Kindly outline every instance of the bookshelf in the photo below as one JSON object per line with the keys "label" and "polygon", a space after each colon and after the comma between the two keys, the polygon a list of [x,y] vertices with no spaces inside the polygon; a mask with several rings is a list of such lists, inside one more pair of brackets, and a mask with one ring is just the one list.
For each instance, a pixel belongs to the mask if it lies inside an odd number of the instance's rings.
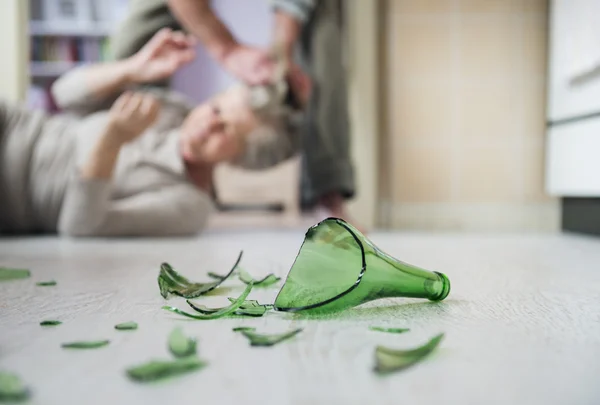
{"label": "bookshelf", "polygon": [[28,104],[32,107],[41,108],[50,111],[55,111],[49,92],[52,82],[71,69],[82,64],[104,61],[109,58],[109,37],[125,15],[127,10],[128,0],[29,0],[30,15],[28,28],[30,44],[29,72],[30,78],[30,87],[28,95]]}

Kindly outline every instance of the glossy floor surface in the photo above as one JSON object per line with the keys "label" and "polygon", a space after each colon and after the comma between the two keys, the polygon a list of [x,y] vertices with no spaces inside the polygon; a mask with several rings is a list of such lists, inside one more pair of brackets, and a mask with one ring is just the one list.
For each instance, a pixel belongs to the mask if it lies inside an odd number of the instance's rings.
{"label": "glossy floor surface", "polygon": [[[370,238],[384,250],[405,261],[449,275],[453,291],[441,304],[412,299],[383,299],[333,316],[314,318],[271,312],[261,318],[232,318],[209,321],[186,320],[160,309],[165,304],[156,282],[160,262],[167,261],[193,280],[206,280],[206,271],[225,272],[233,263],[239,251],[244,250],[243,267],[257,277],[272,272],[285,276],[303,239],[303,231],[212,231],[198,239],[164,240],[98,240],[70,241],[51,238],[0,240],[0,266],[30,268],[31,279],[0,283],[0,369],[17,373],[32,388],[31,404],[277,404],[570,404],[600,404],[600,239],[569,235],[478,235],[373,233]],[[128,380],[124,369],[151,359],[168,359],[167,336],[176,325],[199,340],[199,355],[210,363],[204,370],[164,382],[144,385]],[[380,344],[395,348],[412,348],[440,332],[447,334],[439,349],[425,361],[404,371],[383,378],[373,373],[375,346]],[[256,326],[260,332],[278,332],[301,326],[305,330],[291,340],[270,348],[251,348],[246,339],[230,330],[237,326]],[[234,280],[199,302],[212,306],[228,305],[226,297],[239,295],[243,284]],[[97,350],[69,351],[60,348],[62,342],[109,338],[111,345]],[[250,298],[272,303],[279,287],[252,291]],[[368,326],[410,327],[410,333],[394,335],[370,331]],[[140,329],[129,332],[115,331],[114,324],[136,320]],[[64,323],[54,328],[41,328],[39,321],[57,319]],[[35,281],[57,280],[56,287],[36,287]],[[176,298],[167,302],[186,310],[185,300]]]}

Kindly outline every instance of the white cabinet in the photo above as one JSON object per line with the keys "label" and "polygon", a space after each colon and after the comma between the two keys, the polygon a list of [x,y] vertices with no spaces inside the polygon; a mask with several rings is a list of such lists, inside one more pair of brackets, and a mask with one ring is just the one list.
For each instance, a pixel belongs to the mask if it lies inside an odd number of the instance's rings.
{"label": "white cabinet", "polygon": [[563,197],[600,197],[600,0],[553,0],[551,4],[550,29],[550,49],[548,91],[548,131],[546,184],[548,193]]}
{"label": "white cabinet", "polygon": [[550,194],[562,196],[591,197],[600,196],[600,118],[578,121],[549,128],[548,134],[547,167],[547,189]]}

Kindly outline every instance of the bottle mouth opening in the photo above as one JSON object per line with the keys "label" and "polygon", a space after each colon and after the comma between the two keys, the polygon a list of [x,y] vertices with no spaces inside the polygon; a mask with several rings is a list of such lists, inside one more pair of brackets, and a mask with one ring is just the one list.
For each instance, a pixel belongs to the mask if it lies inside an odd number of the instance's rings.
{"label": "bottle mouth opening", "polygon": [[448,296],[451,289],[451,286],[449,278],[444,274],[436,271],[434,273],[440,276],[443,286],[442,290],[438,295],[431,298],[429,299],[432,301],[442,301]]}

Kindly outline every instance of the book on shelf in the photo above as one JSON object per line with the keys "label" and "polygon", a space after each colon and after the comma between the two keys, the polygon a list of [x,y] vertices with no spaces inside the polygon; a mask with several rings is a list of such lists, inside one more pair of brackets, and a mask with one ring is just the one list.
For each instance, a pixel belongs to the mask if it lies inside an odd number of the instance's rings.
{"label": "book on shelf", "polygon": [[109,57],[109,38],[73,37],[32,37],[31,42],[31,60],[34,62],[67,62],[78,63],[106,61]]}

